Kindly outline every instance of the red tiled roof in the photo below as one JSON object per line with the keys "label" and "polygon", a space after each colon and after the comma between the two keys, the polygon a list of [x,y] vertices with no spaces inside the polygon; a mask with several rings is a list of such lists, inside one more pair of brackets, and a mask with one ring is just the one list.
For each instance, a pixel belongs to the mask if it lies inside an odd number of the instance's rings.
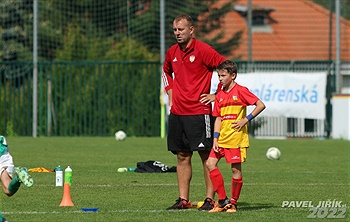
{"label": "red tiled roof", "polygon": [[[252,60],[257,61],[316,60],[329,60],[329,11],[321,6],[309,0],[252,0],[252,4],[253,8],[275,9],[269,14],[275,23],[269,24],[273,32],[252,32]],[[248,60],[248,34],[246,22],[238,12],[233,10],[225,15],[223,27],[227,36],[231,36],[239,30],[244,30],[239,48],[234,51],[230,57],[236,57],[240,55],[242,60]],[[350,21],[341,18],[341,60],[345,61],[350,61]],[[333,12],[332,33],[332,60],[336,60],[336,16]],[[240,5],[247,6],[249,0],[236,0],[233,5]],[[223,4],[231,0],[220,0],[218,4]]]}

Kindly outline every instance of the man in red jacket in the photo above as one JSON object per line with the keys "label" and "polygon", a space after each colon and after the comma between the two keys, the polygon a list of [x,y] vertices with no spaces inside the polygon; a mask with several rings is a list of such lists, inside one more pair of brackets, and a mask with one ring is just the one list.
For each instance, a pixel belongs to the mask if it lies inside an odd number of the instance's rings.
{"label": "man in red jacket", "polygon": [[210,90],[212,74],[217,65],[227,59],[221,55],[209,45],[198,40],[193,37],[194,33],[193,19],[188,15],[179,15],[174,19],[173,28],[177,43],[169,48],[166,54],[163,68],[162,79],[169,98],[170,112],[168,123],[168,134],[167,138],[168,150],[177,155],[177,173],[179,196],[174,205],[168,208],[169,210],[190,208],[189,191],[192,174],[192,170],[191,159],[194,151],[198,151],[200,157],[202,161],[207,191],[203,206],[198,210],[211,210],[214,206],[214,190],[209,177],[209,173],[205,166],[207,160],[213,143],[213,120],[211,115],[212,109],[210,102],[214,100],[215,96],[209,94]]}

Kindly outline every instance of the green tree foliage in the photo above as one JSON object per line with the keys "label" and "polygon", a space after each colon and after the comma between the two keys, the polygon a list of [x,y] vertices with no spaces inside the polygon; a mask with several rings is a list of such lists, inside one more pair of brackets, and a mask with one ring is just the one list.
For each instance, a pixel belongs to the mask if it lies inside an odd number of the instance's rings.
{"label": "green tree foliage", "polygon": [[[48,52],[57,52],[53,59],[57,61],[72,61],[93,60],[97,61],[110,60],[144,60],[153,61],[159,57],[156,51],[151,55],[148,45],[134,38],[135,35],[131,35],[130,26],[129,20],[132,15],[128,15],[128,1],[111,0],[107,1],[94,1],[90,0],[78,1],[63,0],[59,1],[52,0],[50,1],[41,2],[41,9],[44,10],[43,17],[48,18],[60,19],[57,26],[57,21],[52,21],[48,20],[40,24],[40,28],[46,31],[44,33],[59,33],[60,39],[53,38],[53,34],[47,34],[41,37],[49,40],[44,42],[49,42],[51,38],[59,40],[53,44],[48,44],[44,47],[49,51],[43,54],[51,54]],[[61,19],[60,15],[67,15]]]}
{"label": "green tree foliage", "polygon": [[[141,45],[153,54],[151,58],[159,57],[160,50],[160,0],[74,0],[38,0],[38,49],[39,61],[56,61],[60,59],[77,61],[82,59],[105,60],[104,56],[112,45],[123,43],[127,39],[131,40],[128,44],[135,44],[134,49]],[[208,0],[204,1],[194,0],[184,0],[180,1],[170,0],[165,2],[166,48],[170,47],[175,41],[172,31],[172,20],[179,14],[186,13],[192,16],[196,24],[196,36],[210,44],[220,52],[226,54],[236,47],[241,34],[240,32],[224,41],[225,33],[222,32],[214,36],[209,34],[220,29],[221,25],[221,20],[232,8],[232,1],[220,7],[212,7],[220,0]],[[1,16],[0,32],[3,49],[1,53],[3,60],[10,60],[16,58],[22,61],[32,61],[33,25],[33,0],[2,0],[0,4]],[[137,55],[135,59],[148,59],[141,56]],[[66,55],[70,53],[68,57],[61,53],[67,50]],[[207,36],[213,36],[210,40]],[[133,55],[123,57],[133,57]]]}
{"label": "green tree foliage", "polygon": [[[64,58],[67,60],[81,60],[81,56],[87,52],[80,53],[75,48],[85,44],[76,39],[78,32],[83,38],[79,39],[93,45],[97,43],[99,49],[107,47],[102,45],[102,42],[108,46],[119,47],[128,41],[126,51],[119,50],[114,59],[127,59],[144,60],[153,59],[159,55],[160,41],[160,22],[159,18],[160,10],[160,5],[159,1],[146,0],[142,1],[134,0],[125,0],[113,1],[103,4],[104,1],[97,2],[88,0],[73,4],[69,0],[64,0],[65,4],[54,2],[56,10],[61,10],[63,4],[66,6],[63,10],[70,10],[67,6],[74,8],[77,13],[70,15],[75,24],[73,28],[78,26],[79,30],[72,30],[72,24],[63,22],[67,28],[63,29],[65,36],[58,54],[56,60]],[[240,32],[223,42],[224,35],[226,34],[222,31],[217,35],[212,38],[205,38],[212,32],[219,30],[221,27],[221,20],[224,15],[232,9],[232,3],[228,3],[220,7],[213,8],[212,5],[218,2],[218,0],[203,1],[193,0],[185,0],[180,2],[170,1],[166,1],[166,6],[165,11],[166,15],[166,49],[175,42],[172,29],[172,22],[174,17],[181,13],[186,13],[192,16],[197,24],[196,27],[196,36],[210,44],[220,52],[226,55],[230,54],[231,50],[237,47],[241,32]],[[107,58],[102,55],[95,57],[90,57],[90,59],[101,60],[106,59],[110,60],[113,53],[109,52]],[[76,56],[60,56],[62,51],[68,50],[69,51],[80,54]],[[106,11],[118,11],[118,17],[112,13],[104,13],[108,16],[106,17],[96,12]],[[145,51],[137,50],[138,54],[131,54],[135,51],[129,48],[139,49],[141,45]],[[67,43],[68,38],[76,38],[72,41]],[[87,48],[94,49],[98,48],[88,46]],[[83,8],[79,11],[75,8]],[[115,29],[115,33],[110,31]],[[92,50],[90,54],[94,54]]]}
{"label": "green tree foliage", "polygon": [[89,37],[83,34],[81,27],[76,24],[70,24],[67,28],[65,37],[63,37],[64,41],[62,48],[57,50],[56,61],[69,61],[80,60],[78,61],[91,60],[89,61],[97,60],[108,61],[113,60],[124,61],[135,60],[154,61],[158,61],[159,56],[152,54],[145,46],[138,42],[129,38],[124,37],[117,42],[114,41],[114,38]]}
{"label": "green tree foliage", "polygon": [[0,50],[0,54],[2,61],[14,61],[23,60],[31,58],[31,46],[30,42],[32,34],[32,28],[31,24],[27,22],[31,19],[32,7],[30,1],[14,0],[2,0],[0,3],[0,9],[1,15],[0,20],[1,24],[0,29],[1,38],[0,41],[2,50]]}
{"label": "green tree foliage", "polygon": [[[38,28],[39,52],[39,61],[52,61],[62,57],[57,52],[67,49],[69,44],[75,50],[75,55],[71,55],[70,59],[77,60],[84,58],[99,60],[103,60],[106,53],[112,45],[123,42],[126,37],[135,43],[141,44],[154,55],[158,55],[160,46],[160,0],[154,0],[47,0],[38,0],[39,24]],[[222,54],[227,55],[238,46],[238,42],[241,37],[242,32],[238,32],[228,38],[223,31],[219,31],[221,27],[221,19],[233,8],[234,0],[218,6],[219,0],[184,0],[180,1],[165,0],[166,49],[176,42],[172,32],[172,23],[175,16],[184,13],[191,15],[195,21],[196,31],[196,37],[210,44]],[[0,5],[0,30],[1,36],[0,41],[2,49],[0,55],[3,61],[32,61],[33,23],[33,0],[1,0]],[[341,15],[345,18],[350,19],[350,0],[340,0],[341,8]],[[335,11],[335,0],[312,0],[328,9]],[[66,42],[70,36],[77,37],[72,32],[72,27],[77,27],[82,37],[71,42]],[[88,50],[77,46],[89,44]],[[82,54],[78,50],[83,50]],[[145,59],[140,57],[136,58]]]}
{"label": "green tree foliage", "polygon": [[[339,0],[341,13],[342,16],[347,19],[350,20],[350,0]],[[324,7],[329,10],[332,10],[334,14],[335,12],[335,0],[312,0],[316,3]]]}
{"label": "green tree foliage", "polygon": [[[6,135],[10,135],[14,136],[21,133],[25,132],[32,122],[31,116],[27,114],[31,113],[32,108],[31,104],[32,98],[32,88],[28,79],[30,75],[20,76],[22,77],[14,78],[12,71],[17,70],[21,70],[24,65],[23,64],[19,65],[15,63],[4,65],[1,66],[0,81],[0,117],[1,115],[0,128],[4,127],[5,130],[0,133],[6,133]],[[8,118],[14,116],[17,118]],[[7,75],[9,71],[11,74]],[[6,75],[8,77],[6,80]]]}
{"label": "green tree foliage", "polygon": [[105,60],[120,60],[125,61],[136,60],[141,61],[139,60],[150,61],[159,61],[159,55],[157,54],[152,54],[148,49],[148,48],[135,40],[129,38],[123,37],[119,42],[113,43],[112,43],[110,48],[107,52],[105,56]]}
{"label": "green tree foliage", "polygon": [[[188,14],[193,18],[196,32],[195,37],[204,41],[213,46],[217,50],[224,55],[228,55],[234,49],[239,45],[238,40],[241,38],[242,32],[238,32],[224,41],[225,32],[223,31],[211,38],[207,38],[212,33],[221,30],[222,20],[226,13],[232,10],[233,6],[233,2],[229,2],[219,7],[214,5],[220,1],[218,0],[208,0],[204,1],[192,0],[184,0],[180,1],[165,1],[165,5],[166,49],[176,42],[173,32],[173,21],[176,16],[180,14]],[[129,1],[129,8],[135,10],[127,10],[130,14],[130,24],[132,31],[131,33],[135,33],[139,34],[135,38],[149,47],[153,53],[153,51],[159,52],[160,38],[159,17],[160,1],[144,0],[141,8],[138,0]],[[147,36],[148,38],[139,39],[139,36]],[[154,32],[150,33],[152,30],[157,30]]]}
{"label": "green tree foliage", "polygon": [[65,61],[83,60],[87,59],[87,52],[89,51],[89,47],[91,47],[92,46],[88,44],[88,40],[85,36],[81,34],[81,29],[78,25],[74,24],[70,24],[67,28],[66,35],[62,38],[64,39],[63,43],[62,48],[57,50],[56,60],[62,61],[67,60]]}

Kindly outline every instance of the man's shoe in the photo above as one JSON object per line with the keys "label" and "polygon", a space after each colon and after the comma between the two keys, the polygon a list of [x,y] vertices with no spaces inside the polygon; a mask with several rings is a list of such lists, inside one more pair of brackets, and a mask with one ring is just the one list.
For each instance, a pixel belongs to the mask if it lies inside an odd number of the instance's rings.
{"label": "man's shoe", "polygon": [[184,199],[180,197],[176,200],[175,204],[165,210],[176,210],[187,209],[191,208],[191,206],[190,201]]}
{"label": "man's shoe", "polygon": [[208,211],[214,208],[215,202],[215,201],[210,198],[206,198],[204,201],[203,205],[199,208],[197,209],[200,211]]}
{"label": "man's shoe", "polygon": [[230,208],[225,211],[228,213],[236,213],[237,211],[237,205],[233,204],[232,203]]}
{"label": "man's shoe", "polygon": [[15,171],[18,177],[20,182],[22,183],[27,187],[32,187],[34,183],[33,179],[27,172],[24,167],[15,167]]}
{"label": "man's shoe", "polygon": [[225,200],[219,200],[215,207],[211,210],[208,212],[212,213],[215,212],[219,212],[226,211],[226,210],[231,208],[232,205],[229,199],[226,198]]}

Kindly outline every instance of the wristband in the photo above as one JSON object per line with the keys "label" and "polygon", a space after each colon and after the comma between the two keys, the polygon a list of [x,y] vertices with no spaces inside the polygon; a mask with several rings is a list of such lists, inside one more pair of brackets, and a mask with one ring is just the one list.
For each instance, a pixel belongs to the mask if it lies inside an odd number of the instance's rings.
{"label": "wristband", "polygon": [[251,121],[254,117],[251,113],[247,116],[245,117],[249,120],[247,121]]}
{"label": "wristband", "polygon": [[220,134],[219,132],[214,132],[214,138],[219,138]]}

